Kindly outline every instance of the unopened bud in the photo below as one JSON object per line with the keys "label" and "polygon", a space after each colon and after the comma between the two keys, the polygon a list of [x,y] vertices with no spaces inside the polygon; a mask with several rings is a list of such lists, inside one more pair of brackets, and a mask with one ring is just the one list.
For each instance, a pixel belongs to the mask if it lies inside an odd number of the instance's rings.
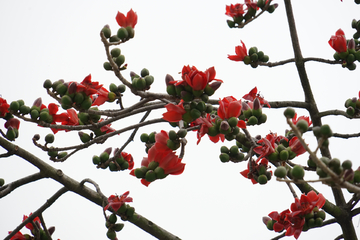
{"label": "unopened bud", "polygon": [[249,109],[251,107],[245,102],[240,103],[242,104],[242,110],[245,111]]}
{"label": "unopened bud", "polygon": [[77,88],[77,83],[75,82],[71,82],[71,83],[68,88],[69,95],[70,94],[72,94],[76,92]]}
{"label": "unopened bud", "polygon": [[55,228],[56,227],[52,226],[48,228],[48,231],[51,236],[55,231]]}
{"label": "unopened bud", "polygon": [[169,74],[167,74],[165,78],[166,87],[167,86],[172,84],[171,83],[169,83],[174,81],[173,77]]}
{"label": "unopened bud", "polygon": [[42,103],[42,100],[40,96],[39,98],[38,98],[34,101],[33,106],[41,107]]}
{"label": "unopened bud", "polygon": [[352,40],[349,40],[348,44],[347,48],[348,46],[348,49],[355,49],[355,43],[354,39],[350,39]]}
{"label": "unopened bud", "polygon": [[261,108],[262,107],[259,99],[256,97],[253,103],[253,110],[257,110]]}
{"label": "unopened bud", "polygon": [[208,85],[214,90],[215,91],[220,87],[221,83],[222,82],[216,81]]}
{"label": "unopened bud", "polygon": [[110,155],[112,151],[112,147],[108,147],[110,148],[107,148],[103,151],[109,154]]}
{"label": "unopened bud", "polygon": [[220,129],[223,131],[227,131],[230,127],[229,123],[226,121],[222,121],[220,125]]}

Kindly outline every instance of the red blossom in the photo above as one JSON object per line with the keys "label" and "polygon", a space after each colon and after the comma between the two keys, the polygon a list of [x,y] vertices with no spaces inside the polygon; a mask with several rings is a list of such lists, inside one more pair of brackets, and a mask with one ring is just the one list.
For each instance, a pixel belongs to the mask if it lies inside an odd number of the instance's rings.
{"label": "red blossom", "polygon": [[233,18],[240,17],[245,13],[244,8],[243,10],[244,4],[240,4],[238,3],[234,5],[233,4],[229,5],[226,5],[226,13],[224,13],[228,16]]}
{"label": "red blossom", "polygon": [[[203,117],[198,118],[190,124],[193,126],[200,126],[200,128],[194,131],[197,131],[197,140],[198,138],[197,144],[199,144],[203,136],[208,133],[208,129],[213,126],[215,119],[212,119],[210,114],[208,112],[205,118]],[[220,133],[215,136],[212,136],[208,135],[210,140],[215,143],[217,143],[220,139],[223,143],[225,139],[225,135]]]}
{"label": "red blossom", "polygon": [[[268,167],[268,160],[264,158],[257,160],[256,162],[252,160],[249,161],[247,167],[248,168],[239,173],[246,178],[250,179],[254,185],[258,183],[255,179],[255,178],[253,177],[258,175],[258,170],[259,170],[261,166],[265,166],[265,169],[269,168]],[[251,167],[250,169],[250,165],[251,163]],[[250,170],[251,168],[251,172]]]}
{"label": "red blossom", "polygon": [[121,156],[126,160],[124,161],[127,161],[129,165],[128,169],[130,170],[133,169],[134,165],[134,163],[133,158],[131,154],[125,152],[121,152]]}
{"label": "red blossom", "polygon": [[6,114],[7,112],[8,114],[9,110],[10,105],[5,101],[7,100],[0,97],[0,117],[4,117]]}
{"label": "red blossom", "polygon": [[103,104],[107,101],[109,100],[108,93],[109,95],[109,91],[106,89],[102,87],[97,91],[97,97],[96,95],[94,102],[93,100],[92,106],[99,106]]}
{"label": "red blossom", "polygon": [[89,75],[85,77],[83,81],[79,84],[78,82],[78,85],[77,92],[83,92],[88,96],[98,93],[98,92],[102,87],[104,85],[102,85],[97,82],[92,82],[91,79],[91,74],[89,74]]}
{"label": "red blossom", "polygon": [[289,147],[290,147],[292,152],[296,153],[296,156],[300,155],[306,152],[305,148],[302,145],[298,138],[296,136],[292,138],[291,139],[289,142]]}
{"label": "red blossom", "polygon": [[219,117],[224,120],[224,119],[228,119],[232,117],[238,117],[241,113],[242,106],[241,101],[242,100],[238,100],[232,96],[228,96],[219,101],[219,107],[217,112]]}
{"label": "red blossom", "polygon": [[12,127],[14,129],[19,129],[20,121],[16,118],[10,118],[9,121],[8,119],[4,125],[4,127],[8,129],[10,127]]}
{"label": "red blossom", "polygon": [[287,209],[285,210],[279,214],[277,211],[271,212],[268,216],[272,219],[277,221],[273,224],[273,228],[275,232],[280,232],[283,230],[288,228],[291,224],[290,222],[286,220],[287,214],[291,213],[289,209]]}
{"label": "red blossom", "polygon": [[[14,236],[9,239],[11,240],[27,240],[27,239],[20,231],[18,232],[14,235]],[[10,234],[13,232],[9,231],[8,234]]]}
{"label": "red blossom", "polygon": [[257,6],[257,2],[255,0],[255,2],[252,0],[245,0],[245,4],[246,4],[248,9],[251,8],[255,9],[256,10],[260,8]]}
{"label": "red blossom", "polygon": [[345,37],[345,35],[342,29],[338,29],[335,34],[336,35],[331,36],[330,40],[328,42],[331,47],[337,52],[339,53],[346,52],[347,50],[347,41]]}
{"label": "red blossom", "polygon": [[186,113],[186,112],[183,106],[183,102],[182,99],[178,105],[175,105],[171,103],[167,104],[165,107],[167,110],[167,112],[163,114],[163,119],[169,122],[180,122],[178,121],[182,120],[182,115]]}
{"label": "red blossom", "polygon": [[156,134],[155,135],[155,144],[156,148],[160,151],[173,151],[167,146],[167,142],[169,139],[168,132],[161,130],[161,132]]}
{"label": "red blossom", "polygon": [[254,101],[256,97],[257,98],[260,100],[260,104],[262,105],[266,104],[269,108],[271,108],[270,104],[259,94],[261,93],[257,93],[257,87],[254,87],[249,93],[244,95],[242,98],[246,100],[253,101]]}
{"label": "red blossom", "polygon": [[[101,132],[110,133],[110,132],[114,132],[116,131],[115,129],[110,127],[111,125],[112,124],[109,124],[102,126],[100,129]],[[105,121],[104,120],[104,119],[100,119],[99,122]]]}
{"label": "red blossom", "polygon": [[108,199],[108,203],[104,208],[105,212],[110,206],[115,212],[126,202],[131,202],[134,200],[130,197],[128,197],[129,193],[129,191],[126,192],[120,196],[116,195],[111,195]]}
{"label": "red blossom", "polygon": [[[29,229],[31,232],[34,228],[34,227],[32,223],[30,222],[26,224],[25,227]],[[41,223],[39,217],[35,217],[33,220],[34,224],[36,221],[40,227],[40,225]],[[23,222],[29,217],[25,215],[23,217]],[[31,212],[29,216],[33,215],[32,214]]]}
{"label": "red blossom", "polygon": [[[67,109],[67,113],[68,117],[65,121],[62,122],[62,125],[74,126],[79,125],[79,119],[77,114],[75,110],[73,109]],[[64,131],[68,131],[70,130],[66,130]]]}
{"label": "red blossom", "polygon": [[308,124],[309,127],[312,123],[312,120],[311,122],[310,117],[302,116],[301,116],[297,118],[297,114],[296,112],[293,118],[292,117],[292,122],[296,125],[298,121],[302,119],[306,121]]}
{"label": "red blossom", "polygon": [[275,144],[275,140],[271,134],[269,134],[264,138],[261,139],[256,143],[261,144],[261,145],[255,148],[254,147],[254,152],[260,155],[258,159],[269,156],[271,153],[275,152],[275,148],[276,148]]}
{"label": "red blossom", "polygon": [[233,55],[229,55],[228,53],[228,58],[233,61],[243,61],[245,56],[249,55],[248,54],[245,44],[241,40],[242,46],[239,46],[241,45],[235,47],[235,53],[237,54]]}
{"label": "red blossom", "polygon": [[127,27],[129,26],[133,28],[134,28],[137,23],[137,17],[138,19],[136,12],[134,12],[131,8],[130,10],[125,17],[123,13],[118,12],[116,16],[116,20],[119,25],[119,26],[123,27]]}

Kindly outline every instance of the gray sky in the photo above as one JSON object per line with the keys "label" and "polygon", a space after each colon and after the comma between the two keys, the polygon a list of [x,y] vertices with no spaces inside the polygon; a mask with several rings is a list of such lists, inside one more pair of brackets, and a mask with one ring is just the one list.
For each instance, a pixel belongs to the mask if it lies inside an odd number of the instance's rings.
{"label": "gray sky", "polygon": [[[241,63],[228,60],[226,54],[234,54],[234,49],[242,39],[248,48],[256,46],[270,56],[270,61],[284,60],[293,57],[283,1],[276,1],[280,7],[272,14],[266,13],[243,29],[229,29],[226,24],[225,7],[229,1],[100,1],[0,1],[0,8],[0,61],[1,65],[0,78],[3,84],[0,94],[9,102],[23,98],[26,104],[31,105],[36,98],[41,97],[46,105],[54,101],[48,96],[42,86],[44,79],[72,81],[81,81],[91,72],[94,81],[100,81],[107,89],[110,83],[119,83],[113,73],[103,70],[102,64],[107,59],[98,33],[105,24],[109,24],[114,34],[118,28],[115,18],[117,11],[125,13],[131,8],[138,14],[138,23],[135,28],[135,38],[120,47],[130,69],[123,73],[128,78],[130,70],[138,73],[145,66],[156,79],[150,91],[165,92],[164,76],[169,73],[176,79],[180,79],[179,73],[184,65],[193,65],[203,71],[215,65],[216,77],[225,82],[214,96],[215,99],[231,95],[239,99],[256,85],[267,101],[284,100],[303,101],[303,93],[293,64],[273,68],[261,67],[254,69]],[[281,211],[290,207],[293,199],[285,184],[279,183],[273,179],[265,186],[254,185],[238,173],[246,168],[246,163],[232,164],[222,164],[218,158],[221,145],[232,146],[234,142],[213,144],[205,137],[196,147],[196,134],[188,134],[188,143],[184,161],[186,165],[184,173],[178,176],[170,176],[164,180],[154,182],[147,188],[127,172],[111,173],[107,170],[98,170],[92,165],[91,156],[100,154],[107,147],[119,147],[126,141],[129,134],[125,133],[110,140],[104,144],[78,153],[64,163],[51,164],[79,181],[88,177],[99,183],[103,193],[107,195],[129,191],[134,200],[132,204],[138,213],[183,239],[269,239],[278,235],[266,229],[261,218],[272,211]],[[342,28],[348,38],[355,32],[351,28],[351,19],[358,17],[360,7],[350,0],[316,1],[294,1],[293,5],[303,56],[331,59],[334,52],[327,42],[337,29]],[[47,226],[55,226],[54,239],[106,239],[105,222],[100,208],[73,193],[67,193],[44,213]],[[333,66],[313,62],[305,64],[320,111],[338,108],[344,110],[344,103],[347,98],[358,96],[360,85],[358,79],[359,69],[351,72],[338,66]],[[50,180],[42,180],[16,190],[0,202],[1,223],[0,228],[0,239],[20,224],[23,215],[34,211],[62,186]],[[20,159],[14,157],[1,160],[0,176],[8,182],[37,171],[34,167]],[[262,126],[249,128],[252,134],[265,136],[271,131],[282,135],[287,127],[281,110],[265,110],[269,121]],[[22,122],[20,126],[20,136],[15,143],[33,152],[49,163],[46,153],[39,150],[32,144],[31,139],[36,132],[44,136],[51,131]],[[342,141],[331,140],[332,154],[342,160],[352,159],[356,165],[356,140],[346,144]],[[342,117],[325,118],[322,123],[330,123],[335,132],[347,133],[360,131],[358,124],[352,124]],[[155,239],[127,222],[124,229],[118,234],[118,239]],[[335,237],[340,234],[340,227],[335,225],[300,234],[300,240],[318,236]],[[125,151],[131,153],[135,160],[135,167],[140,167],[141,159],[147,154],[137,138]],[[60,146],[79,143],[76,134],[59,132],[56,136],[55,145]],[[170,125],[164,124],[147,128],[143,132],[170,130]],[[127,91],[123,102],[127,106],[138,100]],[[328,188],[317,183],[315,187],[332,201]],[[139,120],[141,116],[137,116],[112,127],[118,128]],[[304,134],[308,143],[314,144],[311,134]],[[305,165],[307,154],[295,161]],[[161,117],[163,110],[151,114],[152,118]],[[114,107],[108,103],[102,109]],[[309,175],[307,179],[316,179],[315,175]],[[355,217],[354,222],[356,227],[359,217]]]}

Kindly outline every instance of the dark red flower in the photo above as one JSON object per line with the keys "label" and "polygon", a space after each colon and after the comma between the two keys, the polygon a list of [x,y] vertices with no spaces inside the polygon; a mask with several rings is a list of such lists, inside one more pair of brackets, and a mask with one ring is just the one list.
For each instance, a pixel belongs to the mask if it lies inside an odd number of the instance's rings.
{"label": "dark red flower", "polygon": [[105,103],[105,102],[109,100],[108,93],[109,95],[109,91],[103,87],[101,87],[97,92],[97,96],[93,99],[95,99],[92,104],[92,106],[99,106]]}
{"label": "dark red flower", "polygon": [[[108,124],[103,126],[100,128],[101,133],[102,132],[108,133],[112,132],[114,132],[117,131],[113,128],[111,128],[111,124]],[[104,119],[100,119],[99,122],[105,121],[104,120]]]}
{"label": "dark red flower", "polygon": [[[261,166],[265,166],[266,170],[268,167],[268,160],[264,158],[260,159],[259,158],[256,162],[252,160],[249,160],[248,162],[247,169],[240,172],[241,175],[251,180],[253,184],[257,184],[258,182],[256,181],[254,177],[257,176],[258,176],[258,170],[259,170]],[[251,163],[251,167],[250,169],[250,165]]]}
{"label": "dark red flower", "polygon": [[186,112],[183,106],[183,102],[182,99],[178,105],[175,105],[171,103],[167,104],[165,107],[167,110],[167,112],[163,114],[163,119],[169,122],[178,122],[183,119],[182,118],[183,114],[187,113]]}
{"label": "dark red flower", "polygon": [[[208,113],[207,112],[206,118],[202,117],[198,118],[190,124],[193,126],[199,126],[201,127],[197,130],[197,139],[198,139],[197,143],[198,145],[201,140],[201,139],[204,135],[208,133],[209,128],[212,127],[215,120],[216,119],[212,119],[210,114]],[[220,133],[215,136],[212,136],[208,135],[210,140],[215,143],[217,143],[220,139],[223,143],[225,139],[225,135]]]}
{"label": "dark red flower", "polygon": [[230,60],[237,61],[243,61],[245,56],[249,55],[248,54],[245,44],[241,40],[242,46],[239,46],[241,45],[235,47],[235,53],[237,54],[233,55],[229,55],[228,53],[228,57]]}
{"label": "dark red flower", "polygon": [[6,114],[7,113],[9,112],[9,108],[10,106],[6,101],[6,100],[0,97],[0,117],[4,117]]}
{"label": "dark red flower", "polygon": [[310,117],[302,116],[301,116],[297,118],[297,114],[296,112],[293,118],[292,117],[292,122],[296,125],[298,121],[302,119],[306,121],[307,121],[309,127],[312,123],[312,120],[311,122]]}
{"label": "dark red flower", "polygon": [[230,17],[234,18],[242,16],[245,12],[243,8],[244,6],[244,4],[240,4],[238,3],[234,5],[232,4],[230,5],[226,5],[226,12],[225,14]]}
{"label": "dark red flower", "polygon": [[16,118],[10,118],[9,121],[8,119],[4,125],[6,129],[7,127],[7,130],[10,126],[11,127],[15,129],[19,129],[20,121]]}
{"label": "dark red flower", "polygon": [[[67,109],[67,114],[68,118],[64,121],[63,120],[62,125],[74,126],[79,125],[79,119],[77,114],[75,110],[73,109]],[[64,130],[67,131],[71,131],[69,130]]]}
{"label": "dark red flower", "polygon": [[287,214],[291,212],[289,211],[291,210],[287,209],[286,210],[280,213],[280,214],[276,211],[270,213],[268,216],[274,220],[276,220],[277,221],[273,224],[273,228],[275,232],[280,232],[283,230],[288,228],[291,224],[290,222],[286,220]]}
{"label": "dark red flower", "polygon": [[238,117],[241,113],[242,106],[241,101],[242,100],[238,100],[232,96],[228,96],[219,101],[219,107],[217,113],[220,118],[224,120],[224,119],[228,119],[232,117]]}
{"label": "dark red flower", "polygon": [[131,202],[134,200],[130,197],[128,197],[129,193],[129,191],[126,192],[120,196],[115,195],[111,195],[108,199],[108,203],[104,208],[105,212],[110,206],[115,212],[126,202]]}
{"label": "dark red flower", "polygon": [[292,138],[291,139],[289,142],[289,147],[290,147],[292,152],[296,153],[296,156],[300,155],[306,152],[305,148],[302,145],[298,138],[296,136]]}
{"label": "dark red flower", "polygon": [[242,98],[246,100],[252,101],[253,102],[257,97],[260,101],[261,105],[262,105],[266,104],[269,108],[271,107],[269,103],[259,94],[261,93],[257,93],[257,87],[255,87],[247,94],[245,94]]}
{"label": "dark red flower", "polygon": [[331,36],[330,40],[328,42],[331,47],[337,52],[339,53],[346,52],[347,50],[347,41],[345,37],[345,35],[342,29],[338,29],[335,34],[336,35]]}
{"label": "dark red flower", "polygon": [[136,12],[134,12],[131,8],[130,10],[125,17],[123,13],[118,12],[116,16],[116,20],[119,25],[119,26],[123,27],[127,27],[129,26],[133,28],[134,28],[137,23],[137,17],[138,19]]}
{"label": "dark red flower", "polygon": [[[20,231],[18,232],[14,235],[14,236],[9,239],[11,240],[27,240],[27,239]],[[11,231],[9,231],[8,234],[11,234]]]}
{"label": "dark red flower", "polygon": [[79,84],[78,82],[77,88],[77,92],[83,92],[88,96],[98,93],[98,92],[102,87],[104,85],[102,85],[97,82],[92,82],[91,79],[91,74],[90,74],[84,78],[84,80]]}
{"label": "dark red flower", "polygon": [[127,161],[129,165],[128,169],[130,170],[133,169],[134,165],[134,163],[133,158],[131,154],[125,152],[121,152],[121,156]]}
{"label": "dark red flower", "polygon": [[261,145],[255,148],[254,147],[254,152],[260,155],[258,159],[269,156],[271,153],[275,152],[275,148],[276,148],[275,144],[275,140],[271,134],[269,134],[264,138],[261,139],[256,143],[261,144]]}
{"label": "dark red flower", "polygon": [[[31,232],[34,228],[34,227],[31,222],[28,223],[24,226],[29,229]],[[34,224],[36,221],[39,226],[40,226],[41,223],[39,217],[35,217],[33,220]],[[23,217],[23,222],[29,217],[25,215]],[[32,214],[31,212],[29,216],[33,215]]]}

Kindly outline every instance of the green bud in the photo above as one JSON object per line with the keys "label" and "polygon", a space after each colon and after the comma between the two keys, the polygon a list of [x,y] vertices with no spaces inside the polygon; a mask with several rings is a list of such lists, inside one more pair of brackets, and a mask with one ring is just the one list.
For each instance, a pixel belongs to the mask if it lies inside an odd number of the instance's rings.
{"label": "green bud", "polygon": [[250,126],[258,124],[258,120],[255,116],[251,116],[248,120],[247,124],[248,122],[248,126],[249,124]]}
{"label": "green bud", "polygon": [[20,106],[18,102],[16,101],[12,101],[10,104],[10,105],[9,109],[15,111],[15,112],[18,111]]}
{"label": "green bud", "polygon": [[123,27],[119,29],[117,33],[117,37],[122,40],[124,40],[128,38],[129,34],[127,30],[125,29],[127,28],[123,28]]}
{"label": "green bud", "polygon": [[296,126],[299,130],[301,133],[305,133],[308,129],[308,122],[306,120],[302,119],[300,119],[296,124]]}
{"label": "green bud", "polygon": [[111,34],[111,31],[109,27],[108,26],[104,26],[101,31],[102,31],[105,37],[106,38],[110,38]]}
{"label": "green bud", "polygon": [[48,89],[52,87],[52,83],[51,80],[48,79],[44,81],[43,86],[44,88]]}
{"label": "green bud", "polygon": [[141,71],[140,75],[142,76],[140,77],[144,77],[149,75],[149,70],[145,68],[144,67]]}
{"label": "green bud", "polygon": [[296,179],[303,179],[303,178],[305,174],[305,172],[302,166],[298,165],[295,165],[291,170],[291,175]]}
{"label": "green bud", "polygon": [[284,112],[284,116],[287,118],[293,118],[295,115],[295,110],[292,108],[287,108]]}
{"label": "green bud", "polygon": [[48,134],[45,136],[45,142],[48,143],[53,143],[54,141],[54,134],[50,134],[52,133]]}
{"label": "green bud", "polygon": [[154,171],[158,179],[162,179],[166,177],[167,176],[164,171],[164,169],[160,167],[156,167]]}
{"label": "green bud", "polygon": [[93,164],[97,165],[101,163],[101,160],[99,156],[94,155],[92,159],[93,163]]}
{"label": "green bud", "polygon": [[141,133],[140,139],[142,142],[147,143],[149,140],[149,135],[147,133],[143,133],[142,135]]}
{"label": "green bud", "polygon": [[259,176],[257,180],[259,184],[263,185],[267,183],[268,179],[266,175],[263,174]]}
{"label": "green bud", "polygon": [[109,154],[106,152],[104,152],[100,154],[100,158],[101,162],[106,162],[109,158]]}
{"label": "green bud", "polygon": [[112,240],[116,239],[116,232],[112,229],[108,229],[107,233],[106,234],[109,239]]}
{"label": "green bud", "polygon": [[278,167],[277,167],[274,173],[275,176],[279,178],[285,178],[287,171],[285,167],[284,166],[280,166]]}
{"label": "green bud", "polygon": [[2,178],[0,178],[0,187],[1,187],[5,184],[5,180]]}
{"label": "green bud", "polygon": [[118,232],[122,230],[124,226],[124,224],[122,223],[118,223],[113,226],[114,231]]}
{"label": "green bud", "polygon": [[110,53],[112,57],[116,58],[117,57],[121,54],[121,50],[118,48],[113,48]]}
{"label": "green bud", "polygon": [[221,161],[221,162],[226,163],[224,162],[229,162],[230,157],[229,156],[227,153],[221,153],[219,156],[219,157]]}
{"label": "green bud", "polygon": [[352,162],[349,160],[345,160],[342,164],[343,169],[351,169],[352,167]]}
{"label": "green bud", "polygon": [[180,138],[184,138],[187,134],[187,130],[185,129],[181,129],[177,132],[177,136]]}
{"label": "green bud", "polygon": [[157,179],[156,174],[153,170],[148,170],[145,175],[145,180],[149,182],[152,182],[156,180]]}

